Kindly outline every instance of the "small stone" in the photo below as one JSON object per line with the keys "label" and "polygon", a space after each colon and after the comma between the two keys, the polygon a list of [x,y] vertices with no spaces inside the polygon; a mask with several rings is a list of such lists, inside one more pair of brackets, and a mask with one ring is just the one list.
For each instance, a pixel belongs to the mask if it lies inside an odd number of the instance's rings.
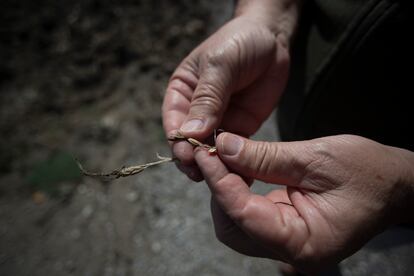
{"label": "small stone", "polygon": [[158,242],[153,242],[151,245],[151,250],[155,253],[159,253],[162,249],[162,245]]}
{"label": "small stone", "polygon": [[192,35],[193,35],[201,31],[205,28],[205,25],[203,21],[196,19],[197,20],[192,20],[185,26],[185,30],[187,34]]}
{"label": "small stone", "polygon": [[79,185],[77,189],[78,193],[82,195],[86,194],[88,190],[86,186],[82,184],[80,185]]}
{"label": "small stone", "polygon": [[79,239],[79,238],[81,235],[81,233],[79,229],[73,229],[70,233],[71,238],[75,240]]}
{"label": "small stone", "polygon": [[93,208],[89,205],[88,205],[84,207],[81,212],[83,217],[88,218],[92,215],[93,211]]}
{"label": "small stone", "polygon": [[34,203],[40,205],[46,202],[47,199],[47,195],[45,193],[38,191],[37,191],[32,194],[32,199]]}
{"label": "small stone", "polygon": [[128,193],[127,192],[126,197],[125,195],[127,201],[132,202],[136,202],[136,201],[138,198],[138,193],[133,191]]}

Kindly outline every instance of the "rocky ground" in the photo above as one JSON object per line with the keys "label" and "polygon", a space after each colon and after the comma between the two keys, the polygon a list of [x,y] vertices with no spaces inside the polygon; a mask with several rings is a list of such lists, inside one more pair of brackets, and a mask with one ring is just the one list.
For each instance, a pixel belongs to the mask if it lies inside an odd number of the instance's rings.
{"label": "rocky ground", "polygon": [[[172,163],[147,170],[140,175],[108,182],[80,176],[71,156],[79,158],[87,168],[98,171],[106,171],[125,165],[144,163],[156,159],[155,154],[170,155],[161,125],[160,107],[167,80],[179,61],[204,38],[230,16],[232,1],[207,0],[193,1],[142,0],[138,1],[81,0],[67,1],[43,0],[34,1],[24,0],[12,1],[4,0],[0,5],[0,131],[0,275],[278,275],[277,264],[272,261],[255,259],[239,255],[218,242],[215,237],[209,212],[210,193],[204,183],[194,184],[180,174]],[[344,275],[388,275],[388,268],[397,268],[397,275],[404,275],[408,268],[397,261],[409,261],[412,247],[405,239],[389,249],[373,251],[369,249],[360,252],[341,266]],[[255,139],[277,140],[273,121],[269,120]],[[270,187],[256,182],[254,189],[258,192],[263,192]],[[384,260],[398,264],[390,266]]]}
{"label": "rocky ground", "polygon": [[177,64],[189,51],[230,16],[232,1],[56,1],[52,0],[36,1],[2,1],[1,15],[0,116],[0,275],[249,275],[255,273],[275,274],[277,270],[274,262],[240,256],[216,241],[209,212],[209,192],[205,185],[192,183],[180,174],[172,163],[148,170],[138,176],[121,179],[109,183],[90,178],[81,177],[72,160],[72,155],[80,159],[90,169],[103,171],[156,159],[156,153],[170,155],[161,125],[160,107],[167,80]]}

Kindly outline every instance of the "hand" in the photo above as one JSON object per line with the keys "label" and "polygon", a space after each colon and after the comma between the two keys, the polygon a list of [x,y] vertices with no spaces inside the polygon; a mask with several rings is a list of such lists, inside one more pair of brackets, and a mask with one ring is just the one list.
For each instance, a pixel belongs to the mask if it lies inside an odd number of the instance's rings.
{"label": "hand", "polygon": [[[278,100],[285,85],[288,75],[289,63],[288,40],[283,31],[270,28],[264,21],[250,16],[241,15],[228,23],[198,47],[181,63],[173,74],[168,85],[163,105],[163,122],[165,131],[169,136],[179,130],[184,136],[194,138],[202,141],[212,134],[215,128],[221,128],[247,137],[254,133],[271,113]],[[183,141],[172,144],[174,154],[180,161],[179,168],[195,181],[203,179],[195,164],[192,146]]]}
{"label": "hand", "polygon": [[[353,253],[372,237],[391,224],[414,219],[412,213],[403,210],[412,210],[413,190],[414,153],[400,149],[386,146],[358,136],[344,135],[328,137],[302,142],[276,143],[256,142],[225,132],[218,137],[217,144],[219,157],[210,155],[204,150],[196,150],[195,158],[212,192],[212,211],[217,237],[224,243],[235,250],[247,255],[277,259],[290,263],[303,272],[311,273],[337,262]],[[286,185],[288,189],[276,189],[264,196],[251,193],[248,186],[239,175],[259,179],[266,182]]]}

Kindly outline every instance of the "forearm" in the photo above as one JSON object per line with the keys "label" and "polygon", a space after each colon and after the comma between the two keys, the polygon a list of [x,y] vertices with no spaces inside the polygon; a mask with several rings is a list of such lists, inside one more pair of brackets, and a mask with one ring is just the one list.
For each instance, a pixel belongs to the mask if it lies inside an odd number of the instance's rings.
{"label": "forearm", "polygon": [[269,29],[284,40],[288,46],[293,38],[298,21],[300,11],[303,0],[238,0],[236,6],[235,13],[235,17],[242,16],[249,17],[253,22],[258,21],[267,25]]}

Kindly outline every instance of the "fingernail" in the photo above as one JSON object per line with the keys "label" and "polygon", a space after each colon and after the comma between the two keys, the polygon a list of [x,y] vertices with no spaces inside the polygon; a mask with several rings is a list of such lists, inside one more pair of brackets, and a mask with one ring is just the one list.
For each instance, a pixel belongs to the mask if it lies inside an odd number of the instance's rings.
{"label": "fingernail", "polygon": [[225,155],[232,156],[238,154],[242,147],[244,142],[243,141],[240,137],[230,134],[225,134],[224,138],[223,136],[222,144],[223,154]]}
{"label": "fingernail", "polygon": [[194,119],[185,123],[181,128],[182,131],[187,132],[196,131],[201,130],[204,124],[204,122],[202,120],[198,119]]}

